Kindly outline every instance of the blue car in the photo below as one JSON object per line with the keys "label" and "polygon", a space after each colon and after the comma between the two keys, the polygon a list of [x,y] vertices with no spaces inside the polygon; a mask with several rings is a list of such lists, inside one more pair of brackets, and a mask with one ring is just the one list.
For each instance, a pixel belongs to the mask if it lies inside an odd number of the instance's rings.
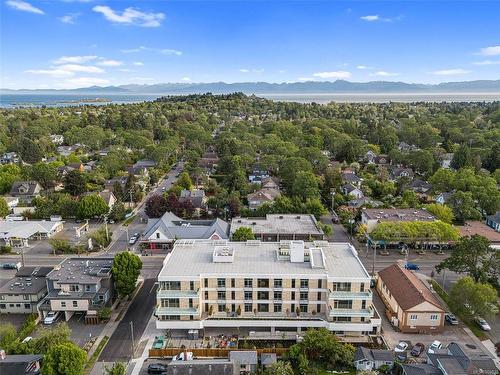
{"label": "blue car", "polygon": [[405,265],[405,269],[410,270],[418,270],[420,269],[418,265],[413,263],[408,263]]}

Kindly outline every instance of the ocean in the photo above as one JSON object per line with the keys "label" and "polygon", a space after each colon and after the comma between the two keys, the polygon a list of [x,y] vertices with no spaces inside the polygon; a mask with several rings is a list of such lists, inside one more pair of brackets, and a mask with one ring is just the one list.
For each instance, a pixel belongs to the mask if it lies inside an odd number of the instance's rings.
{"label": "ocean", "polygon": [[[500,101],[500,93],[456,93],[444,94],[440,93],[432,94],[393,93],[369,94],[312,94],[256,94],[258,96],[277,101],[283,101],[305,103],[309,103],[314,102],[324,104],[331,102],[337,102],[341,103],[348,102],[362,103],[415,102],[485,102]],[[0,94],[0,107],[5,108],[28,107],[37,107],[46,106],[51,107],[85,105],[98,105],[132,103],[151,101],[163,95],[161,94],[91,94]]]}

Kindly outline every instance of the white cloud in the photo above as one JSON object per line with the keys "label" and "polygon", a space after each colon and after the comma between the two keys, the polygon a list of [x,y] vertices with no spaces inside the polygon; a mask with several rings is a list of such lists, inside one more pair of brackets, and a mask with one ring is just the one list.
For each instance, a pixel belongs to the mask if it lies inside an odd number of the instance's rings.
{"label": "white cloud", "polygon": [[478,53],[479,55],[488,56],[495,56],[500,55],[500,46],[491,46],[489,47],[481,48],[479,53]]}
{"label": "white cloud", "polygon": [[161,49],[158,51],[162,54],[169,55],[174,55],[179,56],[183,54],[182,51],[177,50],[173,49]]}
{"label": "white cloud", "polygon": [[165,15],[162,13],[142,12],[135,8],[131,7],[127,8],[122,12],[116,11],[107,6],[98,5],[93,7],[93,11],[99,13],[103,14],[106,19],[111,22],[116,23],[122,24],[135,25],[145,27],[158,27],[161,25],[161,21],[165,20]]}
{"label": "white cloud", "polygon": [[41,75],[47,75],[56,78],[65,77],[74,75],[74,73],[66,70],[56,69],[30,69],[23,72],[32,74]]}
{"label": "white cloud", "polygon": [[328,72],[318,72],[313,74],[314,77],[317,77],[325,79],[328,78],[342,79],[349,78],[351,77],[351,73],[347,71],[332,71]]}
{"label": "white cloud", "polygon": [[368,16],[364,16],[360,17],[360,19],[365,21],[372,22],[380,20],[380,19],[379,15],[366,15]]}
{"label": "white cloud", "polygon": [[373,68],[365,65],[357,65],[356,68],[360,70],[369,70]]}
{"label": "white cloud", "polygon": [[460,75],[469,73],[472,72],[464,69],[458,68],[456,69],[451,69],[439,70],[431,72],[429,73],[436,75],[442,75],[446,76],[451,75]]}
{"label": "white cloud", "polygon": [[248,69],[240,69],[239,71],[243,73],[248,73],[251,71]]}
{"label": "white cloud", "polygon": [[81,14],[76,13],[75,14],[71,14],[65,15],[61,17],[59,17],[59,20],[64,23],[69,24],[74,24],[76,20],[79,16]]}
{"label": "white cloud", "polygon": [[42,10],[34,6],[27,2],[19,0],[9,0],[5,2],[10,8],[18,10],[42,15],[45,14]]}
{"label": "white cloud", "polygon": [[87,62],[93,60],[97,59],[98,56],[90,55],[86,55],[88,56],[63,56],[53,61],[54,64],[79,64]]}
{"label": "white cloud", "polygon": [[254,69],[249,69],[243,68],[238,70],[242,73],[255,73],[259,74],[264,72],[264,69],[258,68],[260,69],[252,68]]}
{"label": "white cloud", "polygon": [[135,66],[144,66],[144,63],[139,61],[131,63]]}
{"label": "white cloud", "polygon": [[103,73],[104,71],[103,69],[95,66],[82,65],[74,64],[66,64],[64,65],[58,65],[57,69],[66,71],[71,72],[76,72],[95,73]]}
{"label": "white cloud", "polygon": [[149,51],[163,54],[168,55],[174,55],[179,56],[183,54],[183,52],[178,50],[172,49],[167,49],[153,48],[142,46],[137,47],[139,48],[125,49],[121,50],[122,53],[138,53],[142,51]]}
{"label": "white cloud", "polygon": [[133,72],[134,70],[126,68],[121,68],[119,69],[118,70],[118,71],[123,72]]}
{"label": "white cloud", "polygon": [[312,77],[300,77],[296,79],[299,81],[306,82],[311,81],[315,81],[316,79]]}
{"label": "white cloud", "polygon": [[182,77],[182,81],[189,82],[191,81],[191,78],[189,77]]}
{"label": "white cloud", "polygon": [[77,77],[75,78],[67,79],[63,81],[63,82],[58,85],[61,87],[70,88],[89,87],[87,86],[101,85],[109,83],[110,81],[106,79],[91,77]]}
{"label": "white cloud", "polygon": [[109,59],[110,60],[103,59],[96,64],[100,66],[105,66],[112,67],[119,66],[123,65],[123,62],[121,61]]}
{"label": "white cloud", "polygon": [[473,62],[474,65],[484,66],[485,65],[496,65],[500,64],[500,60],[483,60],[485,61],[481,61]]}
{"label": "white cloud", "polygon": [[394,76],[398,76],[399,74],[399,73],[383,71],[378,71],[370,75],[375,76],[387,77]]}

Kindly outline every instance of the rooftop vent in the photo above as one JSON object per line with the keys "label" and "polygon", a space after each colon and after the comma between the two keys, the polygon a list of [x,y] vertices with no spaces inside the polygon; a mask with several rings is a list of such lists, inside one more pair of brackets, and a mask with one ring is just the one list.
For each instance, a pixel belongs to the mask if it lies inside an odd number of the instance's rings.
{"label": "rooftop vent", "polygon": [[215,248],[213,254],[213,262],[216,263],[232,263],[234,259],[234,249],[233,249],[228,246],[215,246]]}

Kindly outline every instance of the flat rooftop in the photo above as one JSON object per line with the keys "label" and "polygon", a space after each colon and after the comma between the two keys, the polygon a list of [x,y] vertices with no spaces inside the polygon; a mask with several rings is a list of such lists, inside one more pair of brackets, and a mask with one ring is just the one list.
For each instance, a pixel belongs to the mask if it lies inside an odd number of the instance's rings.
{"label": "flat rooftop", "polygon": [[0,288],[0,294],[37,294],[42,290],[46,288],[46,277],[37,277],[33,276],[23,277],[18,277],[16,276],[10,280]]}
{"label": "flat rooftop", "polygon": [[393,209],[375,208],[371,209],[363,209],[362,214],[366,216],[369,220],[390,221],[435,221],[436,219],[431,213],[423,209],[412,209],[414,208],[406,209],[401,209],[397,208]]}
{"label": "flat rooftop", "polygon": [[301,214],[269,214],[264,218],[255,218],[251,217],[247,218],[233,218],[231,222],[231,227],[230,231],[231,235],[240,227],[250,227],[254,233],[279,234],[310,234],[321,235],[323,234],[323,230],[319,228],[317,221],[313,215]]}
{"label": "flat rooftop", "polygon": [[[181,240],[176,242],[172,251],[164,260],[163,267],[158,276],[159,281],[194,279],[201,277],[240,277],[244,276],[253,277],[314,277],[325,277],[343,280],[361,279],[366,280],[370,277],[358,257],[355,249],[349,243],[334,243],[323,241],[308,242],[296,241],[266,242],[257,241],[237,242],[205,240]],[[311,261],[291,262],[290,257],[282,256],[281,250],[289,249],[290,242],[304,248]],[[221,259],[223,249],[227,259]]]}
{"label": "flat rooftop", "polygon": [[110,277],[113,260],[112,258],[80,258],[67,258],[58,265],[54,267],[54,270],[47,275],[47,278],[51,280],[56,280],[60,283],[65,284],[69,283],[76,284],[92,284],[102,279]]}
{"label": "flat rooftop", "polygon": [[482,236],[486,238],[491,242],[495,244],[500,244],[500,233],[491,228],[482,222],[478,221],[468,221],[462,226],[457,226],[460,232],[460,236],[471,236],[477,234]]}

